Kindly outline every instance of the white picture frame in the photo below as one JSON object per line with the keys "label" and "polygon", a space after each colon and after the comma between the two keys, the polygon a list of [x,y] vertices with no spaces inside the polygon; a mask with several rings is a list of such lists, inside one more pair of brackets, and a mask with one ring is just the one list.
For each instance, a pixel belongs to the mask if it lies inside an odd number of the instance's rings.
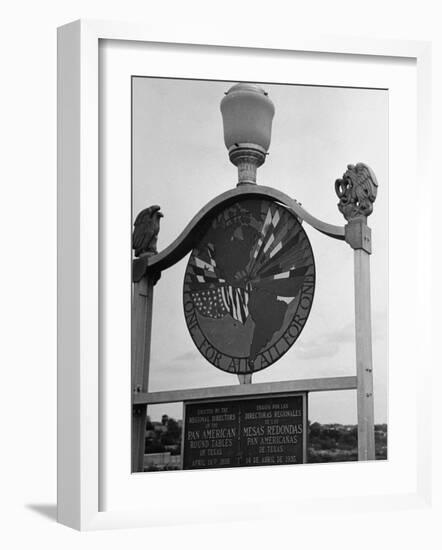
{"label": "white picture frame", "polygon": [[[428,381],[431,367],[430,327],[431,235],[427,208],[432,202],[428,163],[430,107],[429,97],[430,63],[430,44],[423,42],[369,40],[350,38],[283,38],[269,45],[265,39],[249,41],[244,37],[215,44],[207,43],[203,30],[199,36],[187,36],[185,31],[168,36],[134,24],[92,21],[78,21],[60,28],[58,38],[58,220],[58,280],[59,284],[58,307],[58,522],[81,530],[158,525],[164,523],[164,512],[169,504],[159,497],[159,486],[166,480],[161,476],[141,481],[141,476],[132,476],[131,485],[148,483],[156,496],[143,506],[134,501],[130,503],[130,491],[121,500],[121,505],[104,506],[101,487],[108,474],[103,466],[103,455],[108,447],[103,444],[102,422],[103,404],[108,397],[99,379],[102,367],[100,344],[102,287],[99,213],[102,209],[99,166],[100,142],[99,47],[102,40],[125,42],[127,48],[135,44],[168,44],[179,57],[180,46],[228,47],[231,55],[251,47],[254,51],[295,52],[345,57],[368,56],[389,59],[409,58],[416,63],[418,125],[416,134],[418,173],[426,185],[419,188],[420,200],[413,214],[419,221],[419,265],[413,274],[419,279],[419,289],[414,304],[423,314],[415,331],[420,351],[424,349],[428,360],[421,365],[422,373],[415,383],[417,404],[413,423],[416,453],[410,466],[414,472],[412,487],[354,495],[350,489],[333,502],[334,510],[346,511],[356,505],[367,511],[386,508],[426,506],[431,497],[430,438],[429,423],[430,403],[423,390]],[[238,508],[227,510],[221,506],[208,509],[198,497],[199,486],[189,495],[189,487],[199,484],[193,472],[173,474],[182,478],[181,497],[169,514],[166,523],[238,519]],[[295,510],[310,513],[331,506],[331,500],[313,489],[310,498],[297,498],[274,492],[269,499],[285,501],[284,511],[288,516]],[[244,508],[239,517],[245,519],[254,517],[266,498],[250,493],[248,498],[257,503],[253,513]],[[205,485],[208,479],[214,487],[223,483],[225,472],[202,472]],[[252,486],[263,473],[256,470],[246,474],[245,488]],[[365,464],[359,464],[360,472],[350,466],[352,479],[366,475]],[[292,471],[285,468],[278,478],[278,483],[292,475]],[[238,483],[238,472],[228,471],[229,476]],[[391,200],[391,210],[404,207]],[[183,497],[189,505],[183,509]],[[271,475],[271,467],[265,475]]]}

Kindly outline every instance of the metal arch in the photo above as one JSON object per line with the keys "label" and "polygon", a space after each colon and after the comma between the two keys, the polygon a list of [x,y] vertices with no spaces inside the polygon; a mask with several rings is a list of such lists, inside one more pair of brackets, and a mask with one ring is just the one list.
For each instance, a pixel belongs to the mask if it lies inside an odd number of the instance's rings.
{"label": "metal arch", "polygon": [[147,270],[160,272],[172,266],[182,259],[193,248],[195,240],[204,228],[206,223],[221,209],[233,203],[240,197],[255,197],[270,198],[283,204],[299,218],[320,232],[330,237],[340,240],[345,240],[345,227],[328,224],[316,218],[307,212],[298,202],[282,192],[271,187],[245,184],[234,189],[224,192],[213,199],[202,208],[192,219],[177,238],[167,247],[156,255],[138,258],[133,261],[133,281],[137,282],[144,276]]}

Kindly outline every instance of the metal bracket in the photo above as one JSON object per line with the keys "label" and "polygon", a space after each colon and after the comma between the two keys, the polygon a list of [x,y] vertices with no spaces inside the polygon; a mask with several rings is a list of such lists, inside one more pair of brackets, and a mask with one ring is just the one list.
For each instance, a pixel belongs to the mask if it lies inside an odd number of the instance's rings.
{"label": "metal bracket", "polygon": [[345,241],[355,250],[361,249],[370,254],[372,253],[371,232],[371,228],[366,225],[365,221],[358,219],[359,220],[350,221],[345,227]]}
{"label": "metal bracket", "polygon": [[133,416],[139,418],[146,414],[146,406],[142,406],[138,404],[134,404],[132,408]]}

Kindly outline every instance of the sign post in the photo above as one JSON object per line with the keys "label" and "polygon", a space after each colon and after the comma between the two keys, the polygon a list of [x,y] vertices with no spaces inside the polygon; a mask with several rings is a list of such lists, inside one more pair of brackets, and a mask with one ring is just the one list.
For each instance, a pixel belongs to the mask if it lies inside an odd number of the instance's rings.
{"label": "sign post", "polygon": [[[132,270],[133,285],[132,308],[131,376],[132,384],[132,395],[136,395],[148,391],[153,305],[153,289],[160,276],[155,271],[139,276],[138,271],[140,263],[144,263],[148,258],[157,254],[157,240],[162,214],[158,205],[154,205],[140,212],[135,221],[132,243],[135,255],[138,259],[134,260]],[[132,415],[132,472],[142,472],[144,468],[145,433],[147,405],[143,403],[135,403],[133,398]]]}
{"label": "sign post", "polygon": [[[145,276],[138,282],[134,283],[132,315],[132,390],[134,394],[148,391],[148,387],[150,352],[152,317],[153,289],[153,281],[151,276]],[[145,442],[146,410],[147,404],[138,404],[132,407],[132,472],[138,472],[143,471]]]}
{"label": "sign post", "polygon": [[358,414],[358,452],[359,460],[375,460],[374,416],[372,352],[370,286],[370,258],[369,253],[362,249],[356,249],[354,253],[355,272],[354,276],[355,284],[355,317],[356,339],[356,360],[358,384],[357,394]]}
{"label": "sign post", "polygon": [[[366,219],[372,212],[378,186],[374,173],[366,164],[349,165],[342,178],[335,181],[339,209],[348,222],[344,227],[331,225],[312,216],[294,199],[278,190],[256,184],[256,170],[265,160],[269,144],[274,107],[263,88],[245,83],[232,86],[221,103],[224,125],[224,138],[231,162],[238,167],[238,186],[216,197],[201,209],[172,244],[158,254],[156,248],[161,212],[157,205],[145,209],[136,217],[134,232],[132,351],[132,471],[143,471],[146,410],[149,403],[184,402],[183,469],[303,463],[307,461],[307,392],[357,389],[358,429],[358,460],[375,460],[370,285],[371,232]],[[354,249],[354,278],[356,345],[356,376],[252,384],[253,373],[273,365],[294,344],[308,319],[314,297],[315,267],[313,252],[302,221],[329,237],[347,242]],[[183,292],[185,320],[194,343],[206,360],[215,367],[238,376],[240,385],[150,393],[148,389],[153,287],[162,272],[185,257],[191,251],[185,275]]]}
{"label": "sign post", "polygon": [[367,217],[373,212],[373,204],[376,198],[378,185],[375,175],[367,165],[360,163],[355,166],[349,165],[342,179],[338,179],[335,184],[335,188],[340,201],[337,206],[348,222],[346,229],[346,240],[354,250],[354,278],[356,353],[357,389],[358,434],[358,460],[375,460],[374,413],[371,311],[370,284],[370,255],[372,251],[371,230],[367,224]]}

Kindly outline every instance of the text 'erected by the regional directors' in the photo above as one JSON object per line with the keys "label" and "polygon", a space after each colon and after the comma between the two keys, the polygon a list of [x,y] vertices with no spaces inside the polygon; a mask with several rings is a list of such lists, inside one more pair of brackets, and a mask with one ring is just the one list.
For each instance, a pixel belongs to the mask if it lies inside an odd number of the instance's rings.
{"label": "text 'erected by the regional directors'", "polygon": [[294,395],[268,398],[240,399],[190,404],[186,404],[183,469],[190,469],[291,464],[303,463],[305,427],[305,396],[298,394]]}

